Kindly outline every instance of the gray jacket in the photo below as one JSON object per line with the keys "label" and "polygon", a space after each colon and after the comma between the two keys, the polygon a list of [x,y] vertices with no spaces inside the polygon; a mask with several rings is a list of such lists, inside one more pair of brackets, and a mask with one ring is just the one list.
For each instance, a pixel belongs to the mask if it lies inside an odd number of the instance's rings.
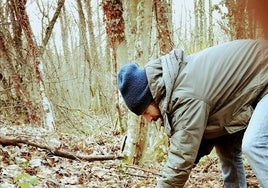
{"label": "gray jacket", "polygon": [[244,40],[237,40],[206,49],[198,53],[185,57],[182,50],[175,49],[168,54],[158,59],[149,62],[145,67],[150,89],[155,101],[158,105],[162,114],[167,135],[170,137],[170,148],[166,165],[163,170],[163,177],[158,183],[158,187],[182,187],[187,180],[197,155],[200,143],[203,138],[213,138],[221,136],[228,133],[233,133],[246,128],[249,120],[253,112],[254,106],[261,97],[268,93],[268,41]]}

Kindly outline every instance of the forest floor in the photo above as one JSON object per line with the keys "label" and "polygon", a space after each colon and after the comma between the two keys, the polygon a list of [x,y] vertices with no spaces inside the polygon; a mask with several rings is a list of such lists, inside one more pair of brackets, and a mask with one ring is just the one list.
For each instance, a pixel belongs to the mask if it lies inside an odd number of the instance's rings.
{"label": "forest floor", "polygon": [[[102,132],[95,136],[77,136],[77,134],[70,134],[59,132],[50,133],[46,130],[41,128],[28,126],[14,126],[1,125],[0,130],[1,136],[12,138],[16,138],[16,142],[20,141],[20,138],[26,138],[30,141],[35,143],[36,146],[25,144],[0,144],[0,188],[13,188],[17,187],[26,188],[30,187],[51,188],[71,187],[92,188],[121,188],[125,187],[134,188],[146,188],[155,187],[158,178],[162,167],[163,163],[152,162],[145,165],[129,165],[118,159],[101,161],[89,161],[78,159],[70,159],[63,157],[59,157],[49,150],[39,148],[38,145],[46,145],[56,150],[60,148],[68,152],[75,154],[82,154],[86,156],[97,155],[116,155],[120,154],[121,136],[117,134],[111,134],[111,132]],[[212,156],[205,157],[192,171],[189,179],[185,187],[190,188],[219,188],[224,186],[221,178],[220,165],[214,153]],[[255,175],[246,162],[246,171],[248,186],[250,188],[255,188],[259,187]]]}

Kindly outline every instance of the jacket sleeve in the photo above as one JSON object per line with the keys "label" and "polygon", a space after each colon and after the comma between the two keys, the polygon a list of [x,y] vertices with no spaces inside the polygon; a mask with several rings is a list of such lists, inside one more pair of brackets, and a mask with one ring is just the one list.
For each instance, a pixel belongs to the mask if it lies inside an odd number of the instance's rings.
{"label": "jacket sleeve", "polygon": [[163,169],[162,175],[164,176],[160,179],[158,181],[157,187],[160,188],[183,187],[187,180],[189,176],[191,170],[194,164],[206,125],[209,108],[208,106],[204,101],[195,99],[186,99],[181,101],[174,113],[170,114],[169,119],[169,123],[171,127],[170,146],[167,161]]}

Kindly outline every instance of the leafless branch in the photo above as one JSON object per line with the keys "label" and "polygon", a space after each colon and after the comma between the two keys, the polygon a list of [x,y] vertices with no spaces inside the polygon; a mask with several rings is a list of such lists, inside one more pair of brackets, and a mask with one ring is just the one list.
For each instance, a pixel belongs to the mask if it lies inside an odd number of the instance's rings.
{"label": "leafless branch", "polygon": [[118,159],[122,159],[124,157],[117,155],[89,155],[77,154],[73,152],[67,151],[60,148],[55,148],[41,143],[45,143],[44,141],[40,140],[31,141],[34,139],[26,136],[5,136],[1,135],[0,138],[0,144],[5,145],[16,145],[25,144],[39,148],[46,150],[52,154],[56,156],[62,157],[70,159],[77,159],[91,162],[95,161],[114,160]]}

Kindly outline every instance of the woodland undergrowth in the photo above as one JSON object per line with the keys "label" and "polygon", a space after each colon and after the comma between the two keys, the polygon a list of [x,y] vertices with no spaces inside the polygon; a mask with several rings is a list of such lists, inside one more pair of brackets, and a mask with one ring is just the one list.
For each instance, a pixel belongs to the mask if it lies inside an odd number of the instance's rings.
{"label": "woodland undergrowth", "polygon": [[[45,129],[39,127],[28,125],[14,125],[2,124],[0,129],[1,137],[16,138],[28,138],[28,141],[37,145],[31,145],[23,143],[4,144],[0,145],[0,188],[11,188],[19,187],[23,188],[34,187],[90,187],[94,188],[107,187],[115,188],[130,187],[155,187],[157,180],[160,176],[164,162],[152,161],[137,165],[128,164],[124,158],[105,160],[97,160],[89,161],[78,158],[72,159],[62,156],[58,156],[56,151],[62,150],[75,156],[119,156],[123,154],[120,149],[123,136],[114,130],[106,117],[86,117],[80,118],[79,122],[59,123],[55,132],[50,132]],[[223,187],[223,183],[221,177],[220,165],[214,151],[208,156],[204,157],[196,167],[192,171],[189,179],[186,185],[189,188],[204,187],[208,188]],[[246,161],[246,169],[248,186],[254,188],[259,186],[254,174]],[[39,145],[48,147],[40,148]]]}

